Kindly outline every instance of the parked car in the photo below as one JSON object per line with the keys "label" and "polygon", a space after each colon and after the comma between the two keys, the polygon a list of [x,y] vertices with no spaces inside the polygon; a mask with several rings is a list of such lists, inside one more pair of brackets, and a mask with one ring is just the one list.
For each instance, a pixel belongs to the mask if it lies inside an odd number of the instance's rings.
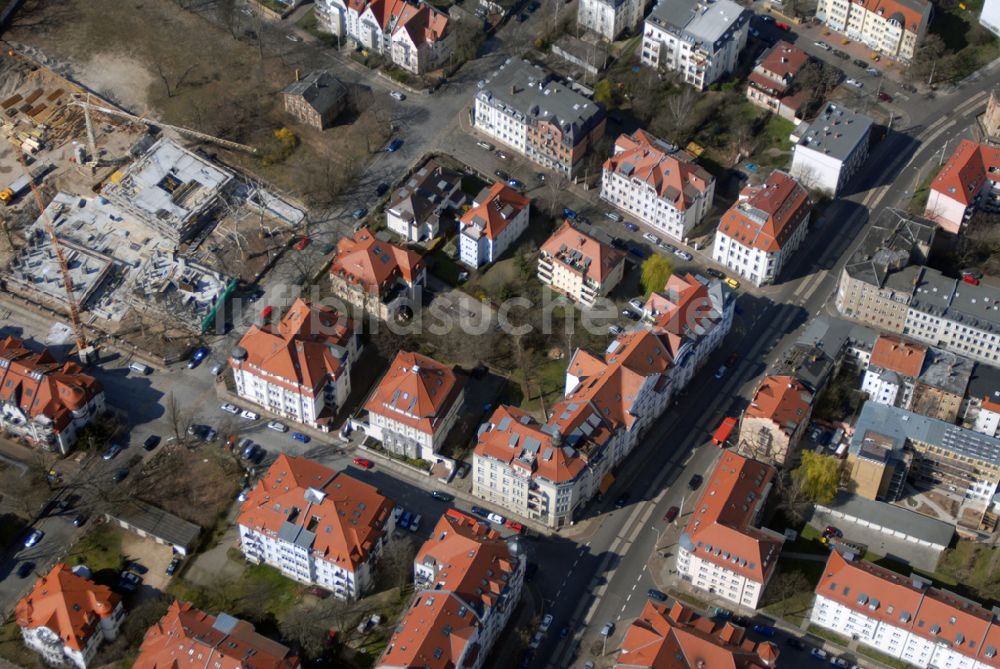
{"label": "parked car", "polygon": [[386,152],[392,153],[397,151],[404,143],[402,139],[396,138],[391,141],[386,148]]}
{"label": "parked car", "polygon": [[271,421],[267,423],[267,428],[275,431],[283,433],[288,431],[288,427],[278,421]]}
{"label": "parked car", "polygon": [[795,637],[787,637],[785,643],[789,646],[794,648],[798,650],[804,650],[805,644],[799,638]]}
{"label": "parked car", "polygon": [[506,527],[510,529],[519,534],[523,534],[525,529],[523,525],[520,523],[509,518],[506,522]]}
{"label": "parked car", "polygon": [[667,599],[667,595],[661,591],[656,589],[649,589],[647,592],[647,597],[656,601],[661,602],[665,602]]}
{"label": "parked car", "polygon": [[155,449],[157,445],[161,442],[161,438],[157,435],[151,435],[147,437],[143,444],[143,448],[147,451],[151,451]]}
{"label": "parked car", "polygon": [[620,335],[624,332],[624,329],[617,325],[611,325],[608,329],[609,334],[616,337]]}
{"label": "parked car", "polygon": [[642,237],[654,245],[659,245],[661,241],[660,238],[653,234],[648,232],[647,232],[642,235]]}
{"label": "parked car", "polygon": [[240,412],[240,416],[245,419],[250,420],[258,420],[260,417],[260,415],[252,411],[244,409]]}
{"label": "parked car", "polygon": [[673,254],[681,258],[686,261],[691,261],[693,258],[692,254],[682,249],[674,249]]}
{"label": "parked car", "polygon": [[478,141],[477,146],[485,150],[492,151],[495,149],[494,145],[484,141]]}
{"label": "parked car", "polygon": [[118,585],[119,589],[129,592],[134,592],[142,582],[142,578],[136,574],[128,571],[123,571],[120,576],[120,580]]}
{"label": "parked car", "polygon": [[881,71],[876,68],[872,67],[867,67],[865,71],[869,75],[875,77],[881,76]]}
{"label": "parked car", "polygon": [[692,490],[697,490],[703,482],[703,477],[698,474],[694,474],[690,479],[688,483],[688,487]]}
{"label": "parked car", "polygon": [[622,316],[631,320],[636,321],[640,320],[640,316],[630,309],[623,309],[621,313]]}
{"label": "parked car", "polygon": [[704,270],[710,276],[717,279],[725,279],[725,274],[717,269],[709,267]]}
{"label": "parked car", "polygon": [[823,536],[830,537],[835,537],[839,538],[843,537],[843,532],[835,526],[829,525],[824,529]]}
{"label": "parked car", "polygon": [[545,614],[538,629],[542,632],[547,632],[551,626],[555,618],[550,614]]}
{"label": "parked car", "polygon": [[392,90],[389,94],[390,96],[398,101],[403,101],[407,97],[403,93],[397,90]]}
{"label": "parked car", "polygon": [[479,506],[474,505],[470,508],[472,513],[485,519],[491,514],[489,510]]}
{"label": "parked car", "polygon": [[148,568],[140,563],[134,560],[130,560],[126,562],[125,567],[126,570],[141,575],[148,573]]}
{"label": "parked car", "polygon": [[359,467],[365,470],[371,469],[373,467],[373,463],[369,460],[355,456],[354,460],[354,464]]}
{"label": "parked car", "polygon": [[397,527],[400,529],[408,529],[413,517],[412,513],[408,511],[404,511],[400,517],[397,521]]}
{"label": "parked car", "polygon": [[845,84],[860,89],[864,87],[863,83],[853,78],[848,78],[845,80]]}
{"label": "parked car", "polygon": [[630,498],[630,494],[626,492],[619,495],[614,504],[615,508],[620,509],[627,505]]}
{"label": "parked car", "polygon": [[288,33],[290,34],[286,34],[286,39],[293,42],[302,42],[303,40],[302,38],[297,35]]}
{"label": "parked car", "polygon": [[292,432],[291,437],[295,440],[300,442],[304,444],[309,443],[311,440],[309,436],[299,432]]}
{"label": "parked car", "polygon": [[510,179],[510,175],[502,170],[498,169],[493,173],[498,179],[505,182]]}
{"label": "parked car", "polygon": [[824,661],[827,659],[827,654],[824,650],[817,648],[812,648],[810,654],[815,658]]}
{"label": "parked car", "polygon": [[843,60],[847,60],[851,58],[850,57],[847,53],[840,50],[835,49],[833,52],[834,55],[839,58]]}
{"label": "parked car", "polygon": [[607,622],[602,628],[600,632],[601,636],[609,637],[613,634],[615,627],[614,622]]}
{"label": "parked car", "polygon": [[496,154],[499,159],[504,160],[509,160],[510,156],[506,153],[503,151],[497,151]]}
{"label": "parked car", "polygon": [[307,236],[303,236],[295,245],[296,250],[302,251],[311,244],[311,238]]}
{"label": "parked car", "polygon": [[605,217],[615,222],[621,222],[624,220],[622,216],[615,212],[605,212]]}
{"label": "parked car", "polygon": [[741,285],[739,281],[730,277],[725,278],[725,282],[730,288],[734,290],[738,289]]}
{"label": "parked car", "polygon": [[524,183],[515,178],[512,178],[507,181],[508,186],[515,189],[520,190],[524,188]]}
{"label": "parked car", "polygon": [[221,411],[234,415],[239,415],[240,411],[238,407],[230,403],[225,403],[220,406]]}
{"label": "parked car", "polygon": [[210,372],[212,375],[217,377],[223,371],[224,367],[223,363],[216,363],[211,367]]}
{"label": "parked car", "polygon": [[113,444],[103,453],[102,458],[107,461],[114,459],[124,448],[124,446],[116,443],[117,444]]}
{"label": "parked car", "polygon": [[533,650],[537,650],[540,646],[545,636],[544,632],[538,631],[533,637],[528,647]]}
{"label": "parked car", "polygon": [[411,521],[408,528],[411,532],[416,532],[420,529],[422,518],[421,514],[416,514]]}
{"label": "parked car", "polygon": [[72,523],[74,527],[81,527],[86,521],[86,516],[82,514],[78,514],[73,518]]}
{"label": "parked car", "polygon": [[853,64],[860,68],[866,69],[869,67],[867,62],[865,60],[858,58],[854,58],[852,61]]}
{"label": "parked car", "polygon": [[724,377],[728,370],[727,370],[727,366],[723,365],[715,372],[714,377],[716,380],[720,380]]}
{"label": "parked car", "polygon": [[116,483],[122,482],[127,476],[129,471],[127,467],[123,467],[116,470],[112,476],[112,481]]}
{"label": "parked car", "polygon": [[760,624],[753,624],[752,630],[756,633],[770,638],[774,636],[776,632],[775,628],[771,626]]}
{"label": "parked car", "polygon": [[176,572],[181,563],[181,558],[178,557],[171,560],[171,561],[166,568],[165,573],[169,576],[173,576]]}
{"label": "parked car", "polygon": [[493,512],[489,512],[487,516],[487,520],[491,522],[502,526],[505,522],[505,518],[499,514]]}
{"label": "parked car", "polygon": [[380,197],[386,193],[389,189],[389,185],[386,183],[380,183],[376,189],[376,196]]}
{"label": "parked car", "polygon": [[679,514],[679,509],[676,505],[669,508],[664,517],[665,522],[673,522]]}
{"label": "parked car", "polygon": [[890,103],[893,101],[893,97],[884,91],[879,91],[878,96],[879,100],[885,102]]}
{"label": "parked car", "polygon": [[829,661],[831,665],[839,667],[846,668],[850,666],[847,660],[841,657],[831,657]]}
{"label": "parked car", "polygon": [[45,534],[42,530],[37,529],[33,529],[26,538],[24,542],[24,548],[30,548],[36,545],[41,541]]}
{"label": "parked car", "polygon": [[638,298],[633,298],[628,302],[629,306],[638,312],[643,311],[644,307],[644,302],[642,298],[636,297]]}
{"label": "parked car", "polygon": [[33,571],[35,564],[32,562],[28,561],[20,564],[16,572],[18,577],[23,579],[30,575]]}
{"label": "parked car", "polygon": [[624,227],[631,232],[637,232],[639,229],[638,225],[627,221],[623,222]]}
{"label": "parked car", "polygon": [[823,41],[817,40],[815,42],[814,40],[814,45],[826,51],[830,51],[832,47]]}
{"label": "parked car", "polygon": [[200,346],[193,354],[187,365],[190,370],[196,367],[206,358],[210,351],[207,346]]}
{"label": "parked car", "polygon": [[367,216],[368,212],[366,208],[362,207],[357,209],[352,212],[352,217],[357,220],[361,219]]}
{"label": "parked car", "polygon": [[431,496],[439,501],[446,502],[452,502],[455,498],[455,496],[449,493],[441,491],[436,490],[431,492]]}

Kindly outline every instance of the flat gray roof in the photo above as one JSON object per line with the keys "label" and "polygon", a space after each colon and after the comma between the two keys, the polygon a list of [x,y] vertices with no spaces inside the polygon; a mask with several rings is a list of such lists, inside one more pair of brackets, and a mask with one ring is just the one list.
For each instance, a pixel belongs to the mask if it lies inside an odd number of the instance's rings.
{"label": "flat gray roof", "polygon": [[902,532],[909,536],[921,539],[939,546],[948,547],[954,534],[954,526],[949,523],[914,512],[889,503],[872,500],[843,491],[840,491],[831,503],[819,506]]}
{"label": "flat gray roof", "polygon": [[599,124],[605,115],[602,107],[588,98],[552,80],[552,75],[540,67],[518,58],[510,58],[487,79],[486,84],[478,93],[478,98],[496,107],[513,111],[522,118],[533,118],[537,120],[555,124],[567,135],[571,145],[575,145],[583,136]]}
{"label": "flat gray roof", "polygon": [[858,145],[867,140],[873,121],[867,116],[833,103],[827,103],[826,107],[814,120],[799,140],[798,145],[830,155],[841,160],[846,160],[853,152]]}
{"label": "flat gray roof", "polygon": [[841,319],[827,316],[820,316],[809,321],[798,338],[797,343],[808,346],[816,346],[835,358],[846,345],[860,346],[868,350],[873,348],[879,333],[872,329],[865,326]]}
{"label": "flat gray roof", "polygon": [[114,511],[107,514],[110,518],[123,522],[165,542],[174,546],[179,546],[187,550],[191,548],[201,532],[200,526],[185,520],[153,505],[134,498],[131,498]]}
{"label": "flat gray roof", "polygon": [[993,463],[1000,463],[1000,440],[950,423],[918,414],[895,407],[867,401],[863,406],[850,442],[849,451],[855,455],[859,453],[866,434],[872,432],[888,438],[894,442],[893,447],[895,451],[901,450],[907,439],[936,446],[956,454]]}
{"label": "flat gray roof", "polygon": [[896,209],[887,208],[882,211],[852,255],[845,268],[849,275],[856,279],[882,287],[888,274],[914,262],[923,262],[925,253],[929,251],[937,226],[930,220]]}
{"label": "flat gray roof", "polygon": [[741,25],[749,20],[749,12],[744,8],[732,0],[717,0],[708,3],[697,0],[660,0],[649,15],[649,20],[665,27],[680,35],[683,40],[694,42],[699,41],[714,45],[731,30]]}
{"label": "flat gray roof", "polygon": [[1000,403],[1000,369],[980,363],[975,366],[969,381],[967,393],[969,397],[981,399],[988,398],[993,402]]}
{"label": "flat gray roof", "polygon": [[928,354],[928,361],[920,376],[920,380],[929,385],[959,396],[965,396],[974,365],[970,359],[957,355],[952,352],[934,348],[930,348]]}

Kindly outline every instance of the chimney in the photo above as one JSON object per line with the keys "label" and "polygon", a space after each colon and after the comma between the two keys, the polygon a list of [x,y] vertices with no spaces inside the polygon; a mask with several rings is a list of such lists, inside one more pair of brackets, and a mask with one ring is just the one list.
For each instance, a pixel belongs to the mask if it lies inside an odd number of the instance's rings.
{"label": "chimney", "polygon": [[511,84],[511,86],[510,91],[511,95],[516,95],[517,91],[517,88],[515,84]]}
{"label": "chimney", "polygon": [[295,81],[298,82],[300,81],[300,71],[297,67],[295,70]]}

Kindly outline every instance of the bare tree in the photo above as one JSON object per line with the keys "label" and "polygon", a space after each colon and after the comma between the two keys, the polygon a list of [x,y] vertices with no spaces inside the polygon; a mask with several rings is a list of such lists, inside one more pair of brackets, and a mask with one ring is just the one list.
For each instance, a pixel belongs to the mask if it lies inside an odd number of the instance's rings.
{"label": "bare tree", "polygon": [[171,85],[169,76],[163,67],[162,63],[156,62],[156,70],[158,75],[164,85],[166,93],[168,98],[172,98],[183,84],[192,71],[197,67],[196,63],[191,65],[183,72],[174,85]]}
{"label": "bare tree", "polygon": [[23,470],[12,465],[0,468],[0,488],[3,492],[3,498],[14,512],[24,520],[30,522],[39,512],[51,493],[47,477],[48,467],[42,454],[36,453],[25,462]]}
{"label": "bare tree", "polygon": [[381,584],[385,589],[394,588],[403,588],[408,582],[413,569],[413,562],[416,556],[416,544],[410,536],[406,535],[393,539],[387,543],[380,558],[379,567],[379,572]]}
{"label": "bare tree", "polygon": [[166,415],[172,434],[178,443],[184,443],[187,438],[187,430],[192,424],[191,417],[178,403],[172,392],[168,394],[165,406]]}

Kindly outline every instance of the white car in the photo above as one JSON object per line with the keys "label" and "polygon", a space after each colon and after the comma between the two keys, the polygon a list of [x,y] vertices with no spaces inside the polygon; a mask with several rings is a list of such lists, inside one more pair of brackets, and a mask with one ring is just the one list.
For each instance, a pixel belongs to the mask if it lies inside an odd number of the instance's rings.
{"label": "white car", "polygon": [[249,410],[244,410],[240,412],[240,416],[246,419],[251,420],[257,420],[260,418],[259,414]]}
{"label": "white car", "polygon": [[491,144],[487,142],[483,141],[478,141],[477,146],[482,149],[489,151],[493,151],[495,147]]}
{"label": "white car", "polygon": [[814,45],[824,50],[828,51],[832,50],[831,49],[830,45],[822,41],[818,40],[814,41]]}
{"label": "white car", "polygon": [[661,240],[655,235],[647,232],[643,234],[643,238],[655,245],[659,245]]}
{"label": "white car", "polygon": [[287,432],[289,428],[283,424],[277,421],[271,421],[267,423],[267,428],[271,429],[275,431],[283,433]]}
{"label": "white car", "polygon": [[529,646],[532,649],[538,649],[545,636],[543,632],[539,631],[534,636]]}
{"label": "white car", "polygon": [[239,408],[234,405],[230,403],[226,403],[221,405],[220,409],[225,412],[230,414],[235,415],[239,414],[240,412]]}
{"label": "white car", "polygon": [[35,528],[27,537],[24,543],[24,548],[30,548],[39,543],[44,536],[44,532]]}
{"label": "white car", "polygon": [[837,657],[831,657],[829,661],[831,665],[845,669],[849,666],[848,662],[845,659]]}
{"label": "white car", "polygon": [[504,517],[496,513],[488,513],[487,519],[491,522],[501,525],[503,525],[505,521]]}
{"label": "white car", "polygon": [[863,83],[855,79],[851,78],[847,78],[845,81],[846,84],[854,87],[859,89],[863,88]]}
{"label": "white car", "polygon": [[820,660],[826,660],[828,654],[823,650],[818,648],[814,648],[809,652],[812,656]]}
{"label": "white car", "polygon": [[690,253],[682,249],[675,249],[673,252],[675,256],[677,256],[687,261],[691,261],[693,257]]}
{"label": "white car", "polygon": [[389,93],[390,96],[398,101],[403,101],[407,97],[401,91],[394,90]]}
{"label": "white car", "polygon": [[296,35],[292,34],[287,34],[286,37],[289,41],[296,42],[303,42],[302,38]]}
{"label": "white car", "polygon": [[554,620],[553,616],[550,614],[546,614],[543,618],[539,630],[542,632],[547,632],[551,625]]}

